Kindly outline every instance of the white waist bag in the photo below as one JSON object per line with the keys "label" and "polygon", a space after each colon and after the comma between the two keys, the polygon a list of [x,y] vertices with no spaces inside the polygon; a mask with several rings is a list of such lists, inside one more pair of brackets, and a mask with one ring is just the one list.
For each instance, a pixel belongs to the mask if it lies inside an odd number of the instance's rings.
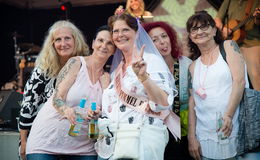
{"label": "white waist bag", "polygon": [[129,158],[134,159],[139,159],[140,145],[140,137],[142,126],[142,124],[136,124],[120,123],[116,132],[115,148],[114,149],[113,159]]}

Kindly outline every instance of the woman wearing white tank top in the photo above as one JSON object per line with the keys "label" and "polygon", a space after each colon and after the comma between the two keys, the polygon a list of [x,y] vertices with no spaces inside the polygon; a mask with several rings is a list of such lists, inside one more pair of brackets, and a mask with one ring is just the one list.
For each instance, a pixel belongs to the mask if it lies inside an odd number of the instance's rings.
{"label": "woman wearing white tank top", "polygon": [[227,64],[220,53],[219,44],[223,42],[220,32],[216,27],[214,20],[206,11],[200,11],[191,16],[186,23],[186,27],[189,34],[188,44],[195,60],[189,67],[190,77],[190,89],[191,95],[189,101],[189,128],[188,132],[189,150],[192,157],[197,160],[226,159],[232,160],[236,158],[236,153],[238,125],[238,117],[239,103],[245,87],[245,64],[236,42],[230,40],[224,41],[224,47],[227,53]]}

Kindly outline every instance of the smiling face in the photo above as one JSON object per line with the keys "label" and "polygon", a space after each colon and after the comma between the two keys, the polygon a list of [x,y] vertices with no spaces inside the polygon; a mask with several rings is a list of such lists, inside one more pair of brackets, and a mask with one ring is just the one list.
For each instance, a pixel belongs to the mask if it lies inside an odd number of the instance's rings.
{"label": "smiling face", "polygon": [[54,43],[54,47],[60,59],[60,61],[65,61],[69,59],[73,54],[74,49],[75,45],[75,41],[71,31],[69,28],[61,28],[56,30],[53,37]]}
{"label": "smiling face", "polygon": [[170,39],[167,33],[164,29],[160,27],[155,27],[157,28],[154,28],[149,31],[149,35],[151,38],[156,47],[159,51],[162,56],[165,57],[171,55],[171,51],[172,51]]}
{"label": "smiling face", "polygon": [[139,9],[139,8],[141,4],[140,5],[140,0],[130,0],[130,8],[131,6],[132,10],[136,10]]}
{"label": "smiling face", "polygon": [[216,34],[217,29],[208,24],[196,23],[198,24],[194,24],[191,28],[190,31],[189,36],[192,41],[193,42],[198,45],[204,44],[208,42],[213,40],[214,42],[214,37]]}
{"label": "smiling face", "polygon": [[92,44],[93,54],[94,54],[100,57],[107,58],[111,56],[114,52],[115,50],[115,46],[112,40],[112,37],[109,31],[105,30],[103,30],[99,32],[98,33],[95,40],[94,39]]}
{"label": "smiling face", "polygon": [[114,42],[117,47],[124,52],[124,51],[131,50],[134,44],[135,39],[136,35],[136,31],[129,27],[124,20],[118,20],[114,22],[112,34],[113,40]]}

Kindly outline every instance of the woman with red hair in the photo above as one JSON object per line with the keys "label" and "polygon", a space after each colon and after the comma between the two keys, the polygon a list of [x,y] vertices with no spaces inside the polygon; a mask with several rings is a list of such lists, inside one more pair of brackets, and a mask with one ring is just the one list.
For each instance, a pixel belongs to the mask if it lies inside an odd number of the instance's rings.
{"label": "woman with red hair", "polygon": [[180,116],[181,122],[181,135],[182,137],[180,142],[176,142],[174,138],[169,133],[170,138],[167,146],[165,150],[164,159],[169,160],[176,159],[174,160],[183,159],[187,160],[192,159],[189,155],[188,148],[187,136],[188,124],[188,100],[189,96],[188,81],[188,68],[192,61],[188,58],[182,55],[182,50],[178,41],[177,34],[175,30],[168,24],[164,22],[153,22],[151,23],[147,23],[143,25],[145,29],[151,38],[154,44],[164,59],[175,79],[175,83],[178,90],[179,88],[179,96],[175,97],[174,102],[172,108],[175,113]]}

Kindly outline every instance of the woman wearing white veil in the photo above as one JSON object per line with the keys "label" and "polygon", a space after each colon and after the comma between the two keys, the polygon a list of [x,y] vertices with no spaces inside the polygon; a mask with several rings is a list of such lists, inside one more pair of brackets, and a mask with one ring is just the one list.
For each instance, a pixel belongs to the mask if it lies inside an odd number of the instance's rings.
{"label": "woman wearing white veil", "polygon": [[[101,158],[110,159],[115,159],[126,158],[143,160],[152,159],[163,159],[164,151],[166,145],[168,141],[168,137],[167,126],[175,137],[180,137],[180,131],[179,118],[170,109],[177,92],[175,88],[174,79],[160,54],[145,31],[135,18],[122,12],[122,14],[111,16],[107,22],[112,32],[112,38],[118,49],[117,50],[112,63],[112,81],[108,88],[104,90],[102,101],[102,116],[107,119],[99,119],[99,126],[102,137],[96,144],[96,150]],[[123,148],[126,152],[116,150],[118,149],[120,126],[126,125],[128,129],[137,124],[140,124],[140,131],[137,154],[130,150],[130,144],[124,144]],[[130,131],[127,131],[127,136],[131,137]]]}

